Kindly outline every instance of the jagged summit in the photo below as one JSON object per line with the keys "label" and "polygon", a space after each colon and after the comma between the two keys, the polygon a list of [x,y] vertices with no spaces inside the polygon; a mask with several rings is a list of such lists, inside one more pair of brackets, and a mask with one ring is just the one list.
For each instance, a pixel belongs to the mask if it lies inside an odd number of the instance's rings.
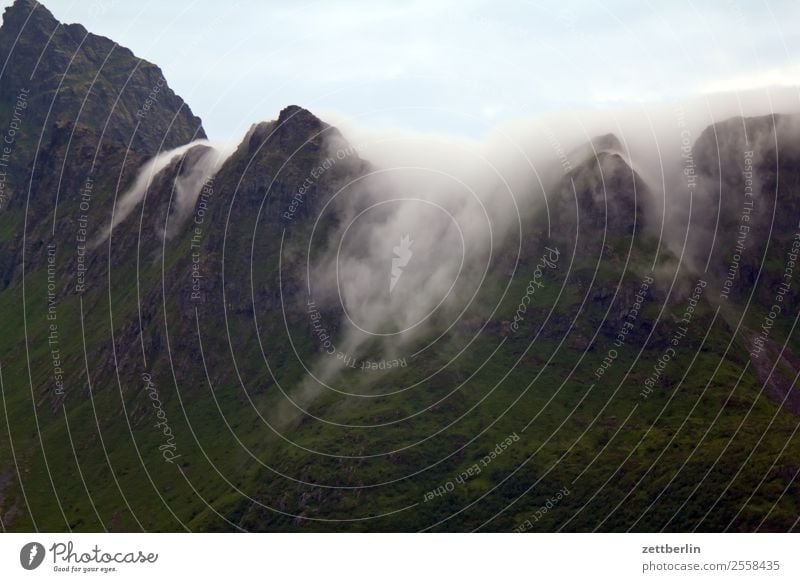
{"label": "jagged summit", "polygon": [[617,136],[613,133],[609,133],[604,135],[598,136],[592,139],[591,143],[597,151],[615,151],[620,152],[624,151],[622,144]]}
{"label": "jagged summit", "polygon": [[128,145],[146,157],[206,136],[199,118],[193,115],[187,104],[171,90],[159,67],[135,56],[131,51],[104,37],[90,33],[81,24],[61,24],[45,6],[32,0],[18,0],[4,11],[0,37],[0,53],[6,56],[0,74],[0,104],[13,101],[22,89],[29,94],[25,121],[27,139],[36,141],[56,123],[71,123],[88,127],[106,140]]}
{"label": "jagged summit", "polygon": [[576,167],[583,164],[588,160],[598,157],[604,153],[612,153],[621,155],[624,157],[627,155],[626,150],[616,135],[612,133],[597,136],[571,151],[567,156],[571,164]]}
{"label": "jagged summit", "polygon": [[304,143],[311,142],[316,145],[320,144],[323,138],[329,139],[333,136],[341,136],[337,129],[322,121],[308,110],[295,105],[290,105],[281,111],[278,118],[275,131],[284,147],[297,148],[303,147]]}
{"label": "jagged summit", "polygon": [[289,105],[281,110],[277,121],[280,124],[285,123],[292,119],[293,119],[297,122],[301,122],[318,125],[322,123],[316,116],[306,109],[297,105]]}
{"label": "jagged summit", "polygon": [[340,132],[334,127],[322,121],[308,110],[296,105],[289,105],[280,111],[277,120],[259,122],[252,125],[246,134],[239,147],[238,152],[252,155],[264,149],[268,149],[273,146],[288,154],[302,150],[317,150],[321,147],[324,140],[334,138],[341,138]]}
{"label": "jagged summit", "polygon": [[[5,9],[3,16],[3,25],[33,38],[38,34],[43,35],[46,42],[56,29],[60,28],[79,44],[89,35],[109,49],[113,47],[115,52],[135,58],[134,54],[130,49],[120,46],[112,40],[104,36],[91,33],[80,23],[63,23],[57,20],[50,10],[43,4],[34,0],[16,0],[13,4]],[[146,61],[142,61],[149,65]]]}
{"label": "jagged summit", "polygon": [[27,27],[39,27],[50,28],[50,31],[59,24],[51,12],[42,4],[33,0],[16,0],[13,4],[5,9],[3,15],[3,26],[13,26],[21,29],[23,25]]}
{"label": "jagged summit", "polygon": [[582,238],[590,241],[606,232],[612,235],[630,236],[641,231],[645,225],[647,214],[645,210],[651,198],[651,193],[646,183],[628,163],[624,155],[612,146],[620,144],[614,135],[609,134],[585,144],[586,151],[580,162],[561,181],[555,191],[555,214],[570,237],[580,233]]}
{"label": "jagged summit", "polygon": [[302,204],[297,203],[297,216],[312,214],[316,205],[335,189],[333,185],[360,175],[365,171],[366,164],[348,144],[337,128],[322,121],[308,110],[296,105],[290,105],[281,110],[276,119],[253,124],[235,151],[226,161],[218,174],[221,196],[236,196],[237,201],[245,204],[244,213],[251,213],[264,199],[271,208],[265,215],[276,219],[285,213],[293,198],[302,187]]}

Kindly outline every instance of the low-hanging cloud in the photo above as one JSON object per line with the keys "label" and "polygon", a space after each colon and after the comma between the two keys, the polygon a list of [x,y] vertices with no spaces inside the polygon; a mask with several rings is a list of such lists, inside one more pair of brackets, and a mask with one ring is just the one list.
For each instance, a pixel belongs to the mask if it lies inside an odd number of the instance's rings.
{"label": "low-hanging cloud", "polygon": [[[687,186],[686,157],[705,128],[731,117],[765,115],[778,112],[792,113],[798,110],[797,92],[789,89],[706,96],[697,99],[619,110],[570,112],[504,124],[495,128],[483,142],[402,131],[372,131],[342,118],[332,120],[349,142],[357,145],[358,154],[377,168],[342,192],[335,206],[341,226],[328,248],[311,266],[309,289],[314,302],[342,315],[337,347],[355,357],[396,357],[419,348],[420,340],[432,341],[463,314],[484,281],[488,263],[525,245],[533,213],[546,211],[555,186],[572,170],[601,149],[616,151],[641,177],[648,186],[647,223],[649,232],[688,263],[694,253],[685,247],[687,229],[704,221],[698,213],[708,212],[712,192]],[[317,369],[319,379],[326,382],[336,376],[336,363],[324,356]],[[405,246],[404,265],[397,271],[397,249]],[[617,137],[590,143],[594,138],[609,134]],[[500,294],[505,282],[492,281]],[[492,305],[479,307],[488,316]]]}
{"label": "low-hanging cloud", "polygon": [[[235,150],[235,146],[228,144],[214,144],[206,140],[198,140],[158,154],[143,165],[139,170],[132,186],[125,191],[116,203],[111,221],[94,243],[98,245],[108,238],[116,227],[123,222],[144,199],[153,182],[158,178],[160,173],[183,156],[187,156],[186,165],[174,180],[174,198],[172,202],[172,210],[166,229],[160,227],[160,236],[169,238],[174,235],[193,210],[204,184],[216,173]],[[199,155],[190,157],[190,152],[196,148]]]}
{"label": "low-hanging cloud", "polygon": [[[322,250],[310,257],[308,298],[327,313],[338,314],[336,348],[350,357],[394,359],[408,354],[445,335],[449,328],[466,317],[477,318],[477,326],[490,317],[493,304],[474,303],[493,265],[503,265],[489,282],[499,297],[514,273],[516,253],[530,243],[532,218],[536,212],[547,212],[557,185],[574,169],[601,150],[619,153],[648,185],[647,224],[650,232],[687,262],[695,253],[686,250],[687,231],[703,212],[712,212],[713,193],[703,186],[691,189],[686,157],[706,127],[732,117],[796,112],[799,108],[796,90],[783,89],[711,96],[686,101],[617,110],[568,112],[497,125],[483,141],[396,130],[377,130],[334,116],[322,115],[340,129],[345,140],[329,138],[327,156],[339,160],[337,149],[354,147],[371,168],[340,191],[325,209],[336,214],[337,228]],[[172,211],[164,237],[174,236],[193,209],[203,184],[217,172],[235,148],[195,142],[157,156],[142,167],[133,186],[122,196],[106,235],[132,212],[160,172],[194,147],[203,146],[175,179]],[[303,381],[303,397],[311,403],[321,382],[335,381],[341,363],[326,355],[308,365],[314,374]],[[535,240],[547,240],[548,232]]]}

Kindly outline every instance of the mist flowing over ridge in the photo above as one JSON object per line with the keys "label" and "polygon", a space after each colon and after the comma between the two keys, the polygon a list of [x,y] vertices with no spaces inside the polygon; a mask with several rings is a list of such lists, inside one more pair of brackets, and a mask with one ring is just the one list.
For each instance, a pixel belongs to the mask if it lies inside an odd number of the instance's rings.
{"label": "mist flowing over ridge", "polygon": [[[286,149],[290,161],[278,171],[293,172],[291,160],[312,140],[320,140],[321,161],[306,176],[297,176],[293,192],[283,193],[274,217],[290,230],[297,211],[333,215],[340,228],[323,251],[307,255],[307,299],[319,308],[342,310],[336,329],[349,330],[339,340],[344,352],[354,356],[377,340],[382,359],[392,360],[422,337],[449,328],[444,322],[464,315],[500,254],[521,257],[523,241],[530,238],[532,217],[542,213],[549,238],[559,205],[572,204],[565,182],[594,193],[568,211],[584,213],[583,228],[623,232],[633,225],[675,255],[668,277],[680,270],[701,271],[710,268],[709,240],[716,238],[711,225],[719,226],[720,193],[714,188],[709,147],[732,154],[728,128],[742,127],[751,122],[730,113],[758,116],[778,104],[790,111],[797,96],[791,90],[766,94],[758,91],[745,95],[723,95],[665,106],[606,112],[579,112],[498,127],[482,142],[397,130],[370,130],[340,118],[341,133],[298,106],[287,107],[275,121],[254,123],[238,146],[215,146],[202,140],[163,152],[143,165],[133,186],[120,198],[113,224],[118,225],[142,200],[155,177],[162,173],[161,187],[175,188],[175,206],[168,221],[170,238],[183,228],[204,186],[218,174],[233,153],[252,164],[273,144]],[[763,131],[753,132],[751,148],[764,158],[779,132],[783,142],[798,134],[794,116],[765,114],[758,118]],[[387,288],[387,259],[402,241],[413,242],[415,268],[403,273],[404,286]],[[333,166],[350,174],[350,180],[325,204],[313,204],[306,193]],[[338,367],[324,357],[310,379],[326,378]],[[281,136],[290,128],[290,135],[306,136],[289,143]],[[368,166],[353,170],[352,161],[367,160]],[[633,180],[620,191],[614,180]],[[179,159],[181,170],[175,175],[174,165]],[[509,274],[520,266],[511,261]],[[265,200],[275,197],[268,188]]]}

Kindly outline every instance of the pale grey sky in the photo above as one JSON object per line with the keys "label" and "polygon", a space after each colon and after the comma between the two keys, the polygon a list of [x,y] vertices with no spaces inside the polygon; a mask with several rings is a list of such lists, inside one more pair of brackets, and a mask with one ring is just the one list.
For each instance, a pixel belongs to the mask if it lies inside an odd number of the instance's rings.
{"label": "pale grey sky", "polygon": [[501,2],[488,0],[334,1],[267,2],[254,0],[141,0],[47,0],[43,3],[63,22],[80,22],[92,31],[109,37],[163,68],[168,81],[202,119],[211,138],[228,139],[241,134],[253,121],[275,118],[279,110],[292,102],[320,114],[340,114],[376,127],[387,126],[479,137],[496,123],[561,110],[603,108],[771,85],[797,85],[800,78],[800,2],[769,0],[692,1],[650,2],[643,0],[544,0]]}

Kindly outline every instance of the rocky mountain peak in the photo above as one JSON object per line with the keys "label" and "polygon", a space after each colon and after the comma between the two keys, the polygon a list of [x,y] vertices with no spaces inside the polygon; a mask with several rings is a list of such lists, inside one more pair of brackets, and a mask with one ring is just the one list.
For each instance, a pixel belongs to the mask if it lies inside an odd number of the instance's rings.
{"label": "rocky mountain peak", "polygon": [[609,133],[604,135],[598,136],[592,139],[591,143],[597,151],[624,151],[622,144],[617,136],[613,133]]}
{"label": "rocky mountain peak", "polygon": [[[557,188],[555,209],[569,232],[577,232],[578,223],[583,234],[592,233],[590,237],[607,231],[613,235],[633,235],[645,226],[646,214],[644,210],[651,196],[646,183],[628,163],[617,147],[620,143],[614,135],[610,134],[593,140],[575,152],[576,159],[583,159],[561,181]],[[584,155],[577,158],[577,151],[582,151]]]}
{"label": "rocky mountain peak", "polygon": [[34,0],[16,0],[13,4],[5,9],[3,16],[3,25],[9,27],[13,28],[19,31],[24,27],[30,27],[34,30],[45,30],[49,32],[59,24],[53,15],[45,6]]}
{"label": "rocky mountain peak", "polygon": [[90,33],[81,24],[62,24],[41,4],[32,0],[18,0],[5,10],[0,35],[0,52],[8,57],[0,73],[0,112],[5,113],[22,90],[28,95],[24,134],[20,139],[24,150],[26,140],[34,144],[56,124],[67,121],[86,126],[104,139],[126,145],[146,157],[151,157],[161,150],[170,149],[197,139],[206,137],[200,119],[194,116],[183,100],[172,91],[159,67],[137,57],[129,50],[104,37]]}

